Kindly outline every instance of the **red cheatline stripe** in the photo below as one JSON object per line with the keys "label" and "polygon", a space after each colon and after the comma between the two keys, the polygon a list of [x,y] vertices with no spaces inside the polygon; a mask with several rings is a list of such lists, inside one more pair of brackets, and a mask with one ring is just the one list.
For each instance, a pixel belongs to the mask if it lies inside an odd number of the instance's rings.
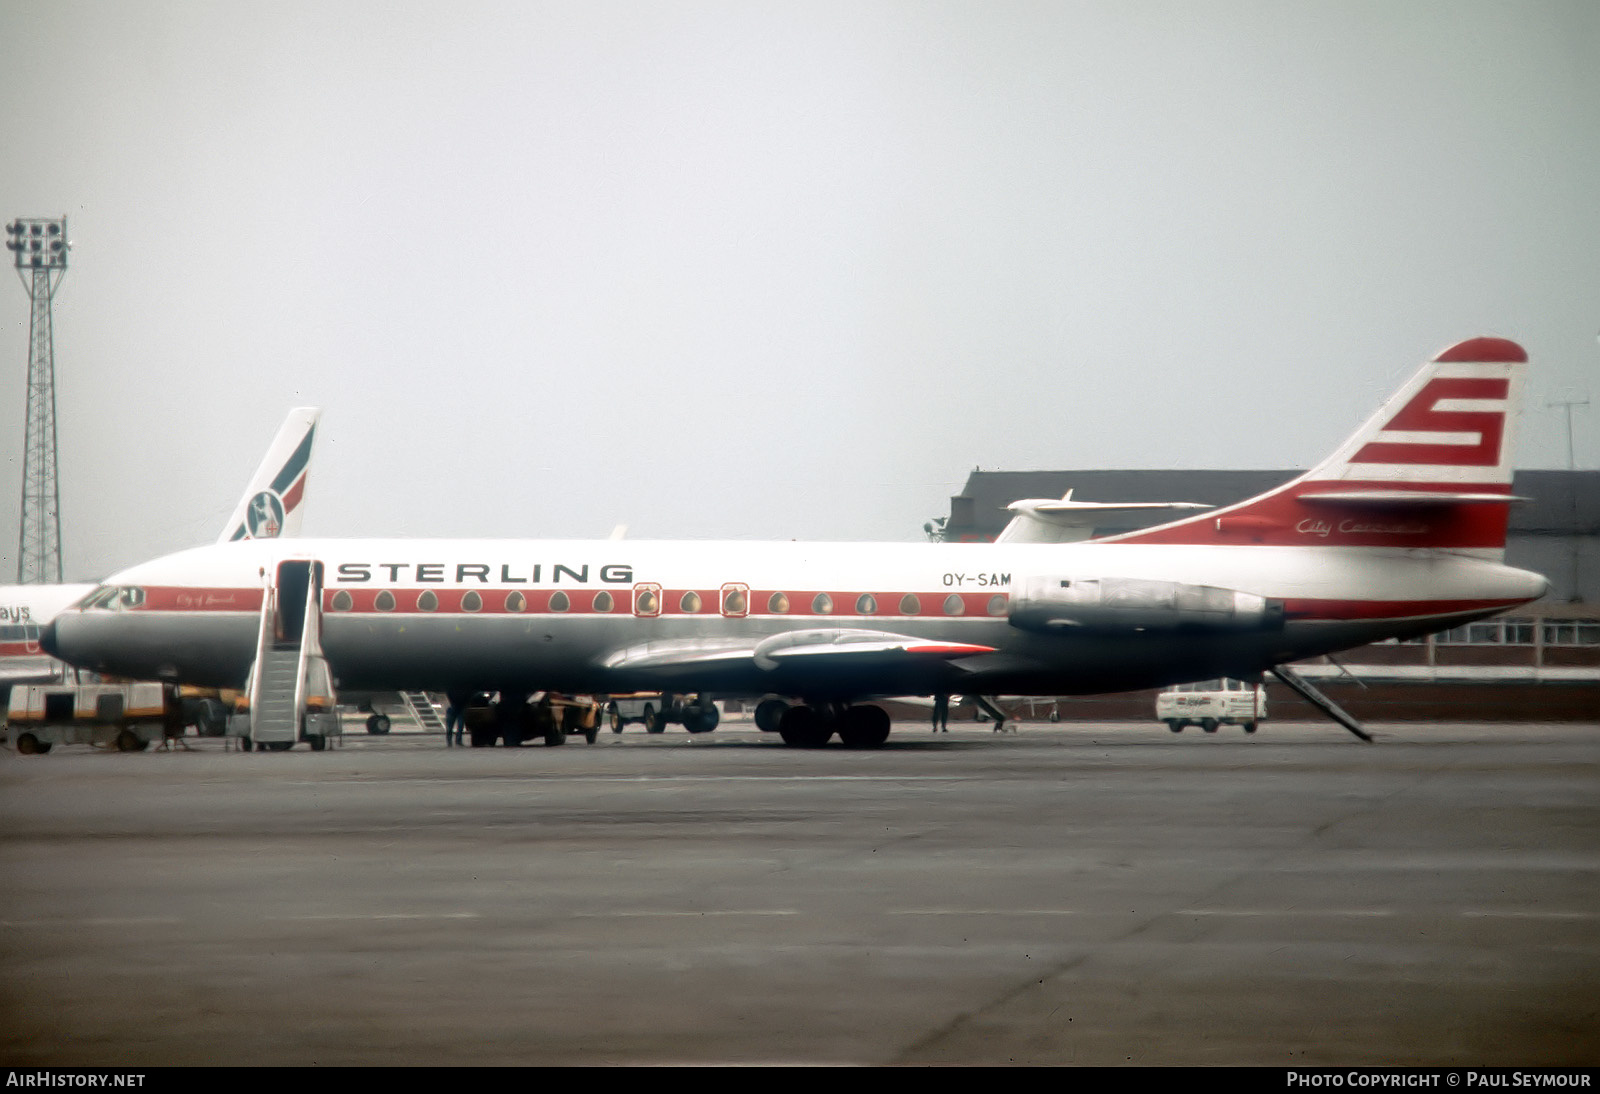
{"label": "red cheatline stripe", "polygon": [[1115,538],[1116,542],[1178,545],[1319,546],[1431,548],[1503,548],[1510,503],[1435,504],[1410,509],[1402,505],[1373,506],[1355,502],[1310,502],[1301,496],[1326,492],[1367,490],[1433,492],[1511,493],[1508,483],[1413,483],[1366,479],[1297,481],[1257,498],[1200,516]]}
{"label": "red cheatline stripe", "polygon": [[[453,587],[433,589],[395,589],[373,588],[325,590],[323,608],[329,615],[381,613],[374,602],[386,591],[395,599],[394,614],[571,615],[630,615],[633,589],[467,589]],[[750,593],[752,615],[806,620],[847,619],[862,622],[899,619],[995,619],[988,612],[990,598],[1004,594],[919,593],[919,610],[914,615],[897,611],[903,593],[873,593],[881,611],[870,616],[853,611],[859,592],[841,591],[829,593],[837,609],[831,614],[814,610],[815,592],[786,592],[792,608],[788,613],[763,612],[769,592],[756,589]],[[1524,602],[1519,599],[1365,600],[1323,598],[1294,598],[1284,601],[1287,618],[1306,621],[1356,621],[1439,616],[1510,607]],[[260,589],[146,588],[146,600],[140,611],[189,612],[220,611],[260,611]],[[718,598],[704,590],[665,590],[660,596],[669,606],[680,604],[683,593],[698,592],[704,606],[700,613],[664,612],[674,618],[717,617]],[[435,612],[417,612],[417,598],[431,591],[439,602]],[[959,616],[943,614],[946,596],[958,597],[965,612]],[[511,593],[520,593],[526,606],[521,612],[509,611],[504,603]],[[477,613],[465,610],[461,600],[476,591],[483,604]],[[350,593],[351,607],[336,610],[331,603],[341,593]],[[604,592],[611,595],[612,609],[605,613],[594,603]],[[559,593],[567,598],[567,611],[556,611],[550,603]]]}
{"label": "red cheatline stripe", "polygon": [[[324,610],[331,614],[365,612],[499,614],[632,614],[636,592],[633,588],[532,588],[528,589],[440,587],[428,588],[348,587],[324,591]],[[1005,615],[1006,593],[876,592],[864,594],[858,590],[820,591],[755,590],[745,593],[745,609],[726,613],[731,617],[758,616],[784,618],[872,620],[882,618],[996,618]],[[721,589],[711,588],[650,590],[659,600],[659,610],[650,617],[675,618],[713,617],[721,614]],[[419,599],[431,591],[436,605],[432,609],[418,608]],[[472,593],[479,595],[480,607],[469,610],[462,603]],[[902,610],[904,597],[916,596],[915,610]],[[392,600],[392,606],[381,610],[377,601],[386,592]],[[602,593],[611,596],[610,609],[595,605]],[[510,597],[521,596],[521,608],[508,608]],[[348,594],[348,606],[336,606],[335,599]],[[781,596],[787,610],[777,610],[773,601]],[[693,610],[691,596],[698,598],[699,611]],[[863,605],[862,596],[870,596],[873,604]],[[565,607],[559,607],[558,596],[565,596]]]}
{"label": "red cheatline stripe", "polygon": [[[407,614],[418,612],[418,600],[430,592],[437,603],[432,612],[474,614],[631,614],[634,609],[634,588],[550,587],[520,589],[501,586],[335,587],[323,591],[323,609],[330,614],[378,612],[377,599],[386,592],[394,601],[389,611]],[[1004,616],[1009,594],[998,592],[897,591],[823,590],[798,591],[755,589],[745,593],[746,610],[727,613],[737,618],[743,615],[816,619],[941,618],[995,618]],[[260,611],[260,588],[205,588],[146,586],[142,611]],[[665,589],[659,595],[662,617],[681,618],[721,615],[722,591],[719,587],[690,589]],[[692,593],[699,598],[699,612],[685,609],[685,596]],[[470,594],[476,594],[481,605],[470,611],[463,603]],[[515,594],[523,598],[520,609],[507,608],[508,599]],[[773,597],[785,598],[787,611],[773,610]],[[336,597],[349,596],[349,607],[335,606]],[[564,611],[551,603],[560,596],[567,598]],[[612,599],[609,610],[605,608],[602,593]],[[863,604],[862,596],[871,596],[872,604]]]}
{"label": "red cheatline stripe", "polygon": [[1401,601],[1392,600],[1378,601],[1296,598],[1285,600],[1285,614],[1288,619],[1299,621],[1350,621],[1396,619],[1450,615],[1475,611],[1508,608],[1524,603],[1522,599],[1472,599]]}
{"label": "red cheatline stripe", "polygon": [[183,611],[260,612],[262,591],[258,588],[188,587],[154,587],[144,587],[144,602],[136,611]]}

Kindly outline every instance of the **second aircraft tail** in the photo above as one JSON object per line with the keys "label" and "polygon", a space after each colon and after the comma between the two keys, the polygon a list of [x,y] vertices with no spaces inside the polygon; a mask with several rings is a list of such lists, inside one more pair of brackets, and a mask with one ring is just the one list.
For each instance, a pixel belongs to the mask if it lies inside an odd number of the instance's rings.
{"label": "second aircraft tail", "polygon": [[297,535],[301,525],[307,474],[320,412],[320,408],[302,407],[290,411],[218,539],[219,543],[248,539]]}

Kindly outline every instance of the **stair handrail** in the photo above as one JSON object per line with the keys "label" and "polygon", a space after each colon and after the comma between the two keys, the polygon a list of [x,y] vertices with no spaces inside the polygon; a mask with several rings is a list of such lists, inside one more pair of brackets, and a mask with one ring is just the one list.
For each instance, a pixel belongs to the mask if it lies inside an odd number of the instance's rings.
{"label": "stair handrail", "polygon": [[277,601],[277,592],[275,584],[271,579],[266,579],[263,591],[256,655],[250,674],[247,689],[250,723],[250,738],[254,740],[256,719],[261,707],[261,692],[263,685],[264,663],[271,644]]}
{"label": "stair handrail", "polygon": [[307,670],[310,658],[320,649],[319,633],[320,629],[320,592],[316,578],[316,566],[313,562],[308,568],[308,578],[296,669],[294,701],[294,717],[295,737],[299,738],[307,704]]}

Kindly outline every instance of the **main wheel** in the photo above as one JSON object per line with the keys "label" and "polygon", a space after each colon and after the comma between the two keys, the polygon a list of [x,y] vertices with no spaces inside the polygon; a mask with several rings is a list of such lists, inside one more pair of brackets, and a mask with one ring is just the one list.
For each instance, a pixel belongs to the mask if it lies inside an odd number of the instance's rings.
{"label": "main wheel", "polygon": [[643,712],[643,724],[648,733],[659,734],[665,731],[666,723],[664,715],[657,712],[651,705],[646,705]]}
{"label": "main wheel", "polygon": [[367,733],[375,735],[383,735],[390,732],[391,724],[387,715],[375,713],[368,717],[366,723]]}
{"label": "main wheel", "polygon": [[887,713],[879,707],[869,705],[850,707],[840,720],[838,731],[842,742],[847,748],[860,749],[879,748],[887,741],[891,727],[891,721]]}
{"label": "main wheel", "polygon": [[807,706],[794,706],[785,711],[778,730],[785,744],[791,747],[818,748],[825,746],[835,729],[821,714]]}
{"label": "main wheel", "polygon": [[778,732],[781,719],[790,706],[782,699],[770,698],[761,701],[755,708],[753,719],[758,729],[764,732]]}
{"label": "main wheel", "polygon": [[218,699],[205,698],[198,701],[194,709],[195,718],[194,723],[198,736],[219,737],[225,734],[227,714],[226,709]]}
{"label": "main wheel", "polygon": [[122,729],[115,739],[115,745],[118,751],[125,752],[144,751],[148,746],[148,742],[144,740],[128,729]]}
{"label": "main wheel", "polygon": [[16,738],[16,747],[18,752],[25,755],[43,754],[48,752],[51,746],[49,743],[41,742],[32,732],[24,732]]}
{"label": "main wheel", "polygon": [[694,734],[708,732],[716,728],[720,719],[720,715],[715,706],[689,706],[684,709],[683,716],[683,724],[687,732]]}
{"label": "main wheel", "polygon": [[613,733],[622,733],[625,723],[620,714],[614,702],[608,709],[608,719],[610,727]]}

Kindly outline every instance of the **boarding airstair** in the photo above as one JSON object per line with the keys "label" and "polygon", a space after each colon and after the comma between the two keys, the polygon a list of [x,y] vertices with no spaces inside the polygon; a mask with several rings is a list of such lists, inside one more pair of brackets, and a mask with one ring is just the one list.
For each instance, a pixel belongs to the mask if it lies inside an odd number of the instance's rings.
{"label": "boarding airstair", "polygon": [[400,693],[412,716],[425,733],[444,733],[447,728],[440,716],[438,708],[427,693],[420,691],[404,691]]}
{"label": "boarding airstair", "polygon": [[296,682],[302,666],[303,643],[296,642],[291,645],[271,645],[263,652],[258,664],[259,688],[253,691],[251,707],[251,728],[253,741],[262,744],[273,742],[293,742],[297,740],[300,711],[297,706]]}
{"label": "boarding airstair", "polygon": [[321,564],[307,560],[284,560],[265,587],[258,629],[257,652],[246,688],[248,712],[242,719],[230,719],[229,733],[240,737],[243,746],[287,750],[303,737],[315,751],[324,748],[328,737],[340,732],[330,672],[320,648],[321,614],[320,610]]}

